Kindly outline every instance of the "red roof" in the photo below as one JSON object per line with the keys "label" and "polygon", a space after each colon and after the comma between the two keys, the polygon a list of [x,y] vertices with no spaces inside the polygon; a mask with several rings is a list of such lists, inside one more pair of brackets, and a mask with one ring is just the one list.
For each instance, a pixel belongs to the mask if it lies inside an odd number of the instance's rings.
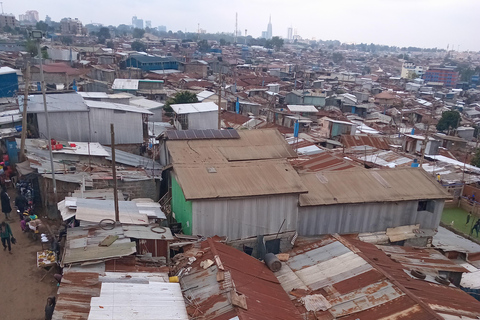
{"label": "red roof", "polygon": [[365,145],[374,147],[378,149],[390,150],[390,145],[391,143],[388,138],[384,137],[375,136],[361,135],[342,135],[340,140],[345,147],[345,148],[349,148],[357,146],[365,146]]}
{"label": "red roof", "polygon": [[[181,283],[184,288],[186,297],[192,302],[187,309],[190,317],[200,316],[206,320],[227,320],[237,316],[241,320],[263,320],[267,319],[290,320],[301,320],[302,318],[296,307],[295,307],[275,276],[264,263],[234,248],[210,239],[202,242],[200,250],[193,248],[184,254],[188,256],[191,252],[195,255],[196,259],[191,265],[192,270],[182,277]],[[247,309],[242,308],[232,305],[231,292],[236,292],[245,297]],[[205,269],[200,265],[209,259],[215,263],[211,266]],[[224,280],[219,282],[219,274],[223,274]]]}
{"label": "red roof", "polygon": [[307,157],[303,157],[291,160],[291,164],[299,171],[315,172],[320,171],[329,171],[342,170],[349,169],[357,167],[354,163],[346,160],[342,158],[334,156],[328,152],[325,152]]}
{"label": "red roof", "polygon": [[[49,64],[43,65],[43,69],[45,73],[65,73],[68,75],[80,75],[81,73],[79,70],[71,67],[68,64],[64,63],[53,63]],[[34,67],[41,68],[39,67],[41,66],[37,65]]]}

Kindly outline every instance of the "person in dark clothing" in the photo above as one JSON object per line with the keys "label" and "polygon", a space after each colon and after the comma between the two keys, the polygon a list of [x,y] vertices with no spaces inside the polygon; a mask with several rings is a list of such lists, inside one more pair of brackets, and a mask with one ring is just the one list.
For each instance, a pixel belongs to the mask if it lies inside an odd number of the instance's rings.
{"label": "person in dark clothing", "polygon": [[480,219],[478,219],[472,229],[470,234],[473,234],[473,231],[476,231],[477,237],[478,237],[480,229]]}
{"label": "person in dark clothing", "polygon": [[0,194],[0,199],[2,208],[2,212],[5,214],[6,218],[6,219],[10,219],[10,213],[12,210],[10,203],[10,198],[7,193],[5,187],[2,187],[2,190]]}
{"label": "person in dark clothing", "polygon": [[52,320],[53,315],[55,307],[55,297],[48,297],[47,299],[47,303],[45,307],[45,320]]}
{"label": "person in dark clothing", "polygon": [[17,196],[15,199],[15,204],[17,207],[19,212],[20,220],[22,220],[23,214],[25,211],[28,205],[28,201],[23,194],[19,191],[18,190]]}
{"label": "person in dark clothing", "polygon": [[1,242],[5,251],[7,248],[7,244],[8,246],[9,253],[11,253],[11,237],[13,237],[13,236],[10,225],[4,221],[0,225],[0,234]]}

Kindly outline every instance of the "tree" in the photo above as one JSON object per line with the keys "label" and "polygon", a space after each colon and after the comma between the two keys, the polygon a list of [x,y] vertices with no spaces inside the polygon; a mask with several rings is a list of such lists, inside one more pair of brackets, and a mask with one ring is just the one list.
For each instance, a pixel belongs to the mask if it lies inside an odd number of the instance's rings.
{"label": "tree", "polygon": [[439,131],[448,131],[452,129],[456,129],[459,126],[461,118],[460,113],[456,111],[447,111],[442,113],[442,116],[437,125],[436,128]]}
{"label": "tree", "polygon": [[226,40],[222,38],[219,40],[220,46],[224,46],[226,44]]}
{"label": "tree", "polygon": [[106,44],[108,49],[109,48],[114,49],[114,42],[113,41],[108,41]]}
{"label": "tree", "polygon": [[411,72],[410,74],[409,72],[408,78],[410,79],[414,79],[418,78],[418,76],[415,72]]}
{"label": "tree", "polygon": [[208,41],[204,39],[205,40],[202,40],[197,43],[198,47],[198,51],[203,52],[207,52],[209,51],[211,47],[208,43]]}
{"label": "tree", "polygon": [[169,98],[165,104],[164,109],[167,114],[171,116],[172,112],[173,114],[173,108],[172,110],[171,105],[176,104],[193,103],[197,103],[198,101],[196,94],[193,93],[188,91],[181,91],[176,93],[173,97]]}
{"label": "tree", "polygon": [[136,27],[133,31],[133,37],[139,39],[141,39],[143,36],[145,32],[145,30],[137,28]]}
{"label": "tree", "polygon": [[64,36],[60,39],[63,44],[67,45],[71,45],[73,42],[73,41],[72,37],[68,36]]}
{"label": "tree", "polygon": [[342,54],[343,53],[338,52],[334,52],[332,55],[332,59],[335,64],[337,64],[341,62],[344,58]]}
{"label": "tree", "polygon": [[146,47],[145,44],[137,40],[131,44],[131,46],[132,50],[141,52],[145,52],[146,51]]}
{"label": "tree", "polygon": [[38,55],[38,51],[37,47],[36,42],[32,40],[28,40],[26,43],[25,48],[26,46],[26,51],[33,57],[37,56]]}
{"label": "tree", "polygon": [[101,27],[97,34],[98,37],[100,38],[109,39],[111,38],[110,31],[107,27]]}
{"label": "tree", "polygon": [[273,47],[275,47],[278,51],[284,44],[284,40],[277,36],[274,36],[270,41]]}
{"label": "tree", "polygon": [[480,167],[480,149],[477,149],[471,160],[471,165],[478,167]]}
{"label": "tree", "polygon": [[49,27],[47,23],[43,21],[40,21],[36,23],[36,29],[39,30],[46,32],[48,31],[48,27]]}

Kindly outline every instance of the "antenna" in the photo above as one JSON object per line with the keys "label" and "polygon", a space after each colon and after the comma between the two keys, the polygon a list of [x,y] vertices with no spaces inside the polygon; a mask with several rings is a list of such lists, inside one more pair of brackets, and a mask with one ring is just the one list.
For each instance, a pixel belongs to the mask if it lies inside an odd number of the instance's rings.
{"label": "antenna", "polygon": [[234,44],[238,43],[237,42],[238,26],[238,12],[236,12],[235,30],[234,39]]}

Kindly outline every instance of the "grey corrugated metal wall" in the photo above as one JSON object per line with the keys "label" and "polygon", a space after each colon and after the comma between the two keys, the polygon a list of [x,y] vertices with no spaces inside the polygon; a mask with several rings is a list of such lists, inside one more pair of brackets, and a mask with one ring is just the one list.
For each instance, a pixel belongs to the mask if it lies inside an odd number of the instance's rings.
{"label": "grey corrugated metal wall", "polygon": [[211,112],[206,112],[192,113],[188,114],[188,129],[197,129],[201,130],[208,129],[217,129],[218,127],[218,111],[209,111]]}
{"label": "grey corrugated metal wall", "polygon": [[[49,112],[49,121],[51,138],[57,140],[61,140],[81,142],[88,142],[89,137],[88,128],[88,112]],[[46,139],[47,136],[45,120],[45,113],[37,113],[37,119],[38,127],[41,139]]]}
{"label": "grey corrugated metal wall", "polygon": [[298,195],[288,195],[260,197],[253,197],[242,199],[195,200],[192,204],[192,233],[207,236],[215,236],[213,235],[226,236],[231,240],[261,235],[270,234],[278,232],[284,219],[286,219],[281,231],[291,231],[296,230],[297,216],[298,209],[297,205],[298,201]]}
{"label": "grey corrugated metal wall", "polygon": [[[115,140],[116,144],[124,144],[143,143],[143,129],[142,114],[140,113],[129,112],[121,113],[115,112],[111,109],[90,108],[90,116],[92,135],[92,142],[97,142],[109,145],[111,141],[110,124],[114,122],[115,128]],[[88,132],[88,121],[85,125]]]}
{"label": "grey corrugated metal wall", "polygon": [[435,202],[435,208],[433,213],[426,211],[417,211],[418,201],[398,202],[374,203],[339,205],[318,206],[300,207],[298,214],[298,234],[306,236],[337,233],[341,234],[384,231],[388,228],[406,225],[420,224],[421,228],[434,229],[438,227],[443,209],[444,203],[443,199]]}

